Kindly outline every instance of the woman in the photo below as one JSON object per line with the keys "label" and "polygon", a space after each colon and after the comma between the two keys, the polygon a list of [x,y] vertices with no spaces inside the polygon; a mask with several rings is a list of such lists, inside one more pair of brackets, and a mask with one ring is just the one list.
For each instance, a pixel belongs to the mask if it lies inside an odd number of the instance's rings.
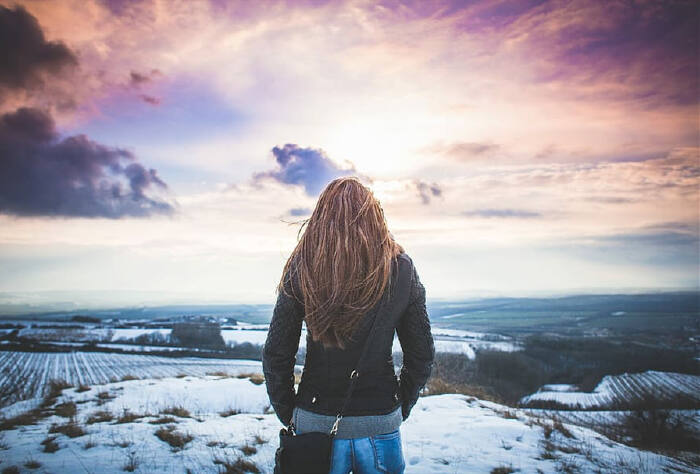
{"label": "woman", "polygon": [[[297,434],[315,431],[329,432],[343,403],[354,370],[376,317],[376,322],[367,354],[356,380],[348,406],[337,427],[331,462],[331,473],[401,473],[405,467],[399,427],[407,418],[430,374],[434,358],[434,345],[425,304],[425,292],[412,261],[388,231],[382,208],[370,190],[354,177],[343,177],[331,181],[321,194],[312,215],[305,222],[306,230],[286,263],[278,288],[278,295],[263,352],[263,368],[270,402],[281,422],[286,426],[292,425]],[[305,363],[298,389],[295,394],[293,370],[303,321],[307,329]],[[403,351],[403,363],[398,378],[393,365],[392,345],[396,331]]]}

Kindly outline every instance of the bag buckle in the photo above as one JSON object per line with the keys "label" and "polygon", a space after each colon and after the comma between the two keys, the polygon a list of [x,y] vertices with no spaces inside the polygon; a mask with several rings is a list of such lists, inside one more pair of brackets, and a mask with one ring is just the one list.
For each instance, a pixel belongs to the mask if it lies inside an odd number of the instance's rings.
{"label": "bag buckle", "polygon": [[293,421],[289,423],[289,424],[286,428],[287,432],[293,436],[296,435]]}
{"label": "bag buckle", "polygon": [[350,379],[357,378],[359,375],[359,373],[355,370],[354,369],[350,375]]}
{"label": "bag buckle", "polygon": [[336,434],[338,430],[338,426],[341,419],[342,419],[342,415],[338,414],[329,434],[334,435]]}

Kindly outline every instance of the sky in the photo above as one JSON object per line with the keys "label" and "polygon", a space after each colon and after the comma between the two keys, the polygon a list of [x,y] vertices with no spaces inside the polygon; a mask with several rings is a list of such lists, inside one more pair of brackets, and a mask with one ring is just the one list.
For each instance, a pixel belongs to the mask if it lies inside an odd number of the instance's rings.
{"label": "sky", "polygon": [[380,201],[392,234],[411,256],[430,299],[700,288],[700,187],[699,30],[700,8],[695,1],[295,1],[277,2],[80,0],[0,2],[0,227],[0,291],[5,301],[30,301],[39,293],[96,299],[105,304],[123,303],[212,302],[272,303],[283,265],[296,243],[301,220],[309,216],[324,185],[338,176],[358,176]]}

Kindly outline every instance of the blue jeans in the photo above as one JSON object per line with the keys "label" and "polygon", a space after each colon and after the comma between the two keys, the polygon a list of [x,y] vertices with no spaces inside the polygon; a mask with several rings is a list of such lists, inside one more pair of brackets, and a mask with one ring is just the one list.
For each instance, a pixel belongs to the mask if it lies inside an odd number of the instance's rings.
{"label": "blue jeans", "polygon": [[389,433],[360,438],[344,439],[334,439],[330,474],[347,474],[351,472],[355,474],[370,474],[381,473],[400,474],[404,472],[405,464],[402,449],[400,432],[398,429]]}

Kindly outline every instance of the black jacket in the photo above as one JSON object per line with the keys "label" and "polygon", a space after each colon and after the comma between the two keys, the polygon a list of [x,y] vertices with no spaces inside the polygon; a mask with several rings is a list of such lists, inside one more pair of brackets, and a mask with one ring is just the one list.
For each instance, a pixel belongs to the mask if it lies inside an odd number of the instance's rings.
{"label": "black jacket", "polygon": [[[355,385],[345,416],[386,414],[401,406],[405,421],[418,398],[419,391],[426,383],[433,367],[435,350],[425,303],[425,289],[409,256],[403,253],[393,260],[392,277],[381,299],[364,317],[353,335],[353,339],[344,350],[326,349],[319,343],[313,341],[307,330],[307,350],[301,381],[295,394],[293,370],[299,343],[304,312],[303,303],[279,291],[263,352],[263,370],[270,401],[279,419],[286,425],[290,423],[295,405],[316,413],[335,415],[339,411],[349,385],[349,376],[355,368],[375,317],[379,318],[374,330],[373,339]],[[395,331],[403,351],[403,363],[398,378],[395,373],[392,355],[392,347]],[[285,287],[296,296],[300,294],[295,283],[286,277]]]}

